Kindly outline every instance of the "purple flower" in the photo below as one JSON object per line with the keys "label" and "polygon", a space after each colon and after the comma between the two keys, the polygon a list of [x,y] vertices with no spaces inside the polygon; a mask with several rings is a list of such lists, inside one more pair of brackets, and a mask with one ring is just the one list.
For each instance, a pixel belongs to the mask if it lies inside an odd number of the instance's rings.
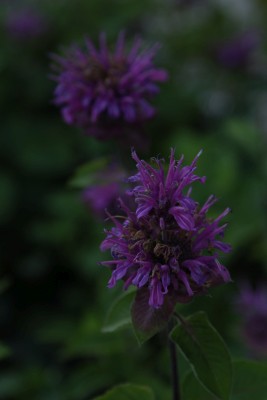
{"label": "purple flower", "polygon": [[120,33],[113,53],[108,49],[104,33],[99,37],[99,50],[94,46],[90,39],[86,39],[86,46],[84,50],[76,46],[71,48],[65,58],[53,56],[57,64],[58,75],[54,78],[57,82],[55,93],[55,104],[61,108],[63,118],[66,123],[80,127],[88,134],[94,136],[101,136],[101,130],[107,129],[103,136],[109,137],[118,134],[119,128],[123,123],[130,124],[137,123],[152,117],[156,111],[149,101],[159,90],[156,83],[165,81],[167,77],[166,71],[154,67],[153,59],[158,49],[157,45],[147,50],[140,51],[141,41],[136,38],[130,51],[127,53],[125,49],[124,33]]}
{"label": "purple flower", "polygon": [[248,63],[254,50],[258,47],[259,43],[259,35],[256,31],[251,31],[236,37],[229,41],[221,45],[217,52],[217,57],[219,62],[228,68],[236,68],[246,66]]}
{"label": "purple flower", "polygon": [[26,40],[35,38],[41,36],[45,32],[47,28],[43,15],[36,11],[31,9],[23,9],[14,11],[7,16],[6,23],[6,28],[10,35],[14,38],[18,40]]}
{"label": "purple flower", "polygon": [[242,319],[241,328],[242,330],[241,335],[247,347],[251,349],[254,354],[258,356],[267,356],[267,286],[260,286],[254,290],[248,286],[243,286],[239,295],[237,302],[237,309]]}
{"label": "purple flower", "polygon": [[177,162],[174,157],[174,153],[172,149],[168,171],[164,172],[163,160],[154,159],[155,167],[138,158],[137,154],[133,151],[132,155],[137,164],[138,173],[128,179],[135,186],[126,193],[135,200],[135,206],[131,208],[127,207],[121,199],[120,203],[125,215],[118,218],[108,215],[115,226],[106,232],[106,238],[101,245],[102,252],[110,248],[114,260],[103,262],[103,264],[112,268],[112,276],[107,286],[114,287],[118,280],[123,279],[125,290],[132,284],[138,288],[146,287],[149,291],[149,305],[155,308],[163,306],[165,296],[175,297],[177,301],[184,302],[188,301],[195,295],[204,292],[207,287],[230,281],[230,276],[227,270],[218,260],[218,251],[227,252],[231,250],[230,246],[221,240],[227,224],[220,225],[220,221],[230,212],[229,207],[213,221],[207,217],[207,211],[217,200],[211,195],[202,207],[192,198],[190,185],[195,181],[205,182],[205,177],[200,177],[195,174],[197,160],[200,152],[189,166],[182,166],[183,157]]}
{"label": "purple flower", "polygon": [[93,213],[99,217],[104,218],[106,215],[105,210],[108,209],[116,212],[118,207],[117,206],[117,200],[120,195],[122,195],[122,183],[125,178],[125,172],[117,165],[113,164],[108,166],[94,176],[95,183],[85,188],[82,194],[82,199],[85,204],[90,208]]}

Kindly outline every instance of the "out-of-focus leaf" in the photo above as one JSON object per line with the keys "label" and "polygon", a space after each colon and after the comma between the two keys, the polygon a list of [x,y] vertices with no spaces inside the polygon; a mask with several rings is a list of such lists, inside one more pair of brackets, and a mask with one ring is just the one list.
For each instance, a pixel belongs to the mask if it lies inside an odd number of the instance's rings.
{"label": "out-of-focus leaf", "polygon": [[246,120],[233,119],[228,121],[225,127],[225,131],[229,137],[240,146],[242,150],[244,150],[249,153],[254,157],[258,154],[261,148],[261,138],[260,133],[250,122]]}
{"label": "out-of-focus leaf", "polygon": [[22,379],[20,374],[16,372],[2,372],[0,378],[0,398],[5,399],[3,398],[8,398],[11,396],[16,396],[20,390],[21,384]]}
{"label": "out-of-focus leaf", "polygon": [[16,205],[17,199],[17,191],[16,184],[11,176],[8,175],[1,172],[0,175],[0,222],[3,223],[7,221],[13,213]]}
{"label": "out-of-focus leaf", "polygon": [[130,310],[136,291],[134,288],[130,288],[121,295],[114,301],[109,310],[102,329],[102,332],[113,332],[123,327],[131,325],[131,315]]}
{"label": "out-of-focus leaf", "polygon": [[[267,374],[267,364],[263,363],[245,360],[233,362],[233,386],[230,400],[249,400],[253,399],[262,400],[266,400],[267,388],[267,382],[266,378]],[[192,372],[191,372],[186,375],[182,385],[183,400],[217,400],[217,397],[206,391],[206,390],[196,378]]]}
{"label": "out-of-focus leaf", "polygon": [[72,140],[70,136],[57,130],[51,129],[50,119],[37,119],[33,116],[29,119],[19,118],[11,122],[7,128],[10,136],[10,140],[7,149],[8,155],[14,159],[21,171],[25,171],[28,175],[35,176],[59,176],[72,166],[75,159],[75,153],[73,149]]}
{"label": "out-of-focus leaf", "polygon": [[9,357],[9,356],[11,353],[11,351],[4,343],[0,342],[0,359],[3,359]]}
{"label": "out-of-focus leaf", "polygon": [[132,384],[122,384],[112,389],[105,394],[96,398],[95,400],[153,400],[154,396],[150,388],[143,386],[136,385]]}
{"label": "out-of-focus leaf", "polygon": [[232,380],[232,367],[230,355],[222,339],[215,329],[208,320],[205,312],[199,312],[189,317],[181,324],[176,326],[171,333],[171,337],[177,345],[179,349],[188,360],[196,376],[203,385],[212,393],[222,400],[228,400],[230,395]]}
{"label": "out-of-focus leaf", "polygon": [[69,185],[75,188],[84,188],[87,186],[91,185],[96,182],[96,178],[95,174],[100,171],[107,165],[108,161],[106,158],[102,157],[91,161],[79,167],[76,171],[74,175],[69,182]]}
{"label": "out-of-focus leaf", "polygon": [[233,363],[234,377],[233,388],[231,400],[249,400],[253,399],[262,400],[266,400],[267,396],[267,362],[263,363],[251,361],[243,360],[241,361],[236,361]]}
{"label": "out-of-focus leaf", "polygon": [[10,285],[10,281],[8,279],[4,278],[3,277],[0,281],[0,295],[5,292]]}

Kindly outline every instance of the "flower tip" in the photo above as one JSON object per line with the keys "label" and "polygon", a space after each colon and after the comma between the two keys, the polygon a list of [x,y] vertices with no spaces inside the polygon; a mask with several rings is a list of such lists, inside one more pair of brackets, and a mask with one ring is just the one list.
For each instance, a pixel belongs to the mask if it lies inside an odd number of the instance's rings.
{"label": "flower tip", "polygon": [[131,151],[131,155],[134,160],[138,163],[140,162],[140,160],[134,148],[132,148]]}
{"label": "flower tip", "polygon": [[229,214],[230,213],[232,213],[232,209],[229,207],[228,206],[225,210],[225,216]]}
{"label": "flower tip", "polygon": [[174,157],[175,156],[176,148],[172,147],[170,148],[171,156],[172,157]]}
{"label": "flower tip", "polygon": [[[103,211],[105,212],[103,214],[105,218],[104,221],[105,222],[106,222],[110,219],[110,215],[107,208],[106,207]],[[106,231],[104,228],[104,233],[106,233]]]}
{"label": "flower tip", "polygon": [[193,160],[192,164],[191,165],[191,166],[195,166],[196,164],[196,163],[201,155],[203,151],[203,149],[200,149],[200,150],[197,154]]}
{"label": "flower tip", "polygon": [[198,158],[202,155],[203,151],[203,149],[200,149],[200,150],[197,155],[197,159]]}

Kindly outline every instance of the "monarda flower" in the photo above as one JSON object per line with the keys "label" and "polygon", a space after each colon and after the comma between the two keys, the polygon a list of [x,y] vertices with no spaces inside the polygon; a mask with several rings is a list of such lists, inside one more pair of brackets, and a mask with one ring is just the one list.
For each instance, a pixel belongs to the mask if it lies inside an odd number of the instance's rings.
{"label": "monarda flower", "polygon": [[164,160],[154,159],[155,167],[138,158],[137,154],[133,151],[132,156],[137,164],[138,173],[129,178],[129,182],[135,186],[126,193],[133,198],[135,206],[129,209],[121,199],[121,209],[124,215],[114,217],[109,215],[114,227],[106,231],[106,237],[101,246],[102,252],[110,248],[113,259],[102,264],[112,268],[112,275],[107,286],[113,288],[119,280],[123,279],[125,290],[131,285],[137,286],[138,290],[145,288],[148,292],[148,304],[155,309],[161,308],[168,297],[177,302],[187,302],[196,295],[204,292],[211,286],[230,281],[230,276],[227,270],[218,260],[218,251],[226,253],[231,250],[230,245],[221,241],[227,224],[220,225],[221,220],[229,213],[230,209],[225,209],[218,217],[213,220],[207,217],[208,210],[217,200],[211,195],[201,207],[191,196],[191,189],[190,185],[197,181],[205,183],[205,177],[200,177],[195,174],[197,160],[200,152],[189,166],[182,166],[183,157],[177,162],[174,157],[174,150],[171,149],[170,162],[167,173],[164,169]]}
{"label": "monarda flower", "polygon": [[249,31],[232,39],[227,42],[221,44],[217,51],[217,58],[220,63],[226,67],[231,69],[246,67],[250,62],[253,54],[259,45],[260,43],[260,36],[258,32],[254,31]]}
{"label": "monarda flower", "polygon": [[242,287],[237,302],[237,309],[241,319],[241,336],[246,346],[251,350],[254,355],[266,357],[267,353],[267,286],[260,286],[254,289],[247,285]]}
{"label": "monarda flower", "polygon": [[97,216],[104,219],[106,215],[105,210],[108,209],[112,212],[117,212],[118,206],[118,197],[123,195],[123,184],[125,180],[126,175],[124,170],[117,164],[113,163],[108,165],[94,175],[94,182],[90,185],[85,188],[82,193],[82,200],[85,205]]}
{"label": "monarda flower", "polygon": [[10,12],[7,17],[5,22],[6,28],[10,36],[17,40],[25,41],[40,37],[42,35],[47,31],[47,25],[44,16],[37,11],[32,9],[22,9],[16,11]]}
{"label": "monarda flower", "polygon": [[56,68],[59,74],[53,78],[58,82],[55,92],[55,104],[61,108],[63,119],[68,124],[81,127],[87,134],[104,138],[117,134],[120,126],[130,124],[138,123],[152,117],[156,111],[150,103],[150,99],[160,91],[156,83],[165,81],[167,77],[166,71],[156,68],[152,63],[158,48],[157,44],[149,49],[140,51],[141,41],[136,38],[130,51],[126,53],[124,36],[121,32],[118,38],[113,53],[108,49],[104,33],[100,37],[98,50],[90,39],[86,39],[84,50],[76,46],[71,48],[64,58],[57,56],[52,56],[57,63]]}

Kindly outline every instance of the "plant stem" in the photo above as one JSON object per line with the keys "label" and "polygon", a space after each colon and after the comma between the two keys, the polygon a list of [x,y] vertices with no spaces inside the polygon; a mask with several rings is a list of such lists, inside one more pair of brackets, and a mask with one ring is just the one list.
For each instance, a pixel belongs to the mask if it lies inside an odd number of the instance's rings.
{"label": "plant stem", "polygon": [[[181,400],[179,384],[179,376],[177,359],[177,355],[175,343],[171,340],[169,336],[168,337],[168,342],[170,355],[171,367],[172,378],[173,396],[173,400]],[[171,320],[168,325],[168,332],[170,333],[173,327],[173,324]]]}

